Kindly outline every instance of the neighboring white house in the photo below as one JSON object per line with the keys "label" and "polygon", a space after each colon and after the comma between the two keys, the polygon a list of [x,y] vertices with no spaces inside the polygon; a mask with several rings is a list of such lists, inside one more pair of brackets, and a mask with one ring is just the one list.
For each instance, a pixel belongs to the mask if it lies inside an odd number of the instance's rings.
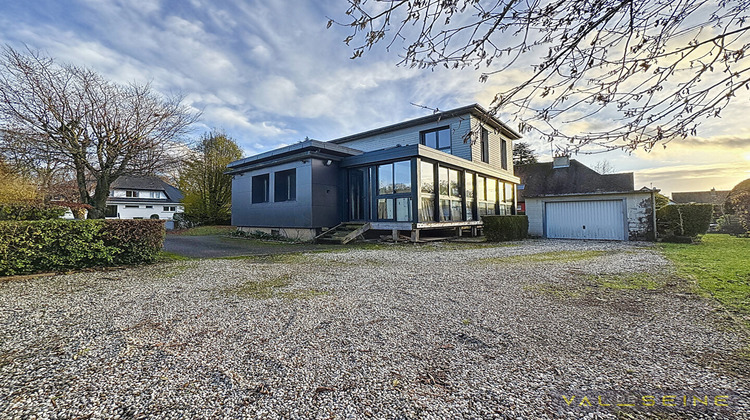
{"label": "neighboring white house", "polygon": [[180,202],[183,197],[182,193],[176,188],[168,184],[159,178],[151,176],[121,176],[114,181],[110,188],[110,195],[107,201],[106,218],[133,219],[143,219],[156,218],[164,220],[172,220],[176,213],[181,213],[185,210]]}

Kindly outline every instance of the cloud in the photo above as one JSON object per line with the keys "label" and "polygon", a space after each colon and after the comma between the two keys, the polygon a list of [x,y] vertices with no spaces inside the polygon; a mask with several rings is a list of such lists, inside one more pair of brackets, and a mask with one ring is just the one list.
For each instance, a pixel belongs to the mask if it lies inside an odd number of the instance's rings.
{"label": "cloud", "polygon": [[210,120],[218,123],[223,127],[242,128],[254,136],[267,137],[290,136],[296,134],[295,130],[285,128],[282,124],[269,121],[252,122],[249,116],[238,110],[231,108],[215,106],[211,106],[204,111],[204,115]]}
{"label": "cloud", "polygon": [[[716,136],[708,138],[700,137],[688,137],[683,139],[679,139],[672,141],[682,146],[717,149],[715,148],[728,149],[750,150],[750,137],[726,136]],[[667,146],[669,149],[669,144]]]}

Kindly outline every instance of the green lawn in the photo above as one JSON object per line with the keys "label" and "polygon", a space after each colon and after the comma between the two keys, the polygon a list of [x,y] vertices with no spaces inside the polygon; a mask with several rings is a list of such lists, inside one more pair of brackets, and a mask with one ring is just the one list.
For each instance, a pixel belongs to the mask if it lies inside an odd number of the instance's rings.
{"label": "green lawn", "polygon": [[729,309],[738,312],[744,316],[750,315],[750,238],[738,238],[723,234],[710,234],[703,236],[700,244],[680,244],[662,243],[660,246],[665,256],[675,264],[681,277],[694,279],[700,293],[714,297]]}

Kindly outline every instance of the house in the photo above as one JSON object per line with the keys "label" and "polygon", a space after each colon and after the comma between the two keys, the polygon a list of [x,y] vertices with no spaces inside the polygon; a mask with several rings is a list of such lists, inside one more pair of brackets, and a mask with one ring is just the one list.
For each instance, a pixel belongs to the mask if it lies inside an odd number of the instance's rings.
{"label": "house", "polygon": [[515,186],[519,180],[513,173],[512,142],[521,136],[478,105],[474,104],[328,141],[308,140],[236,161],[228,165],[228,173],[232,175],[232,223],[245,231],[258,231],[309,240],[326,230],[344,223],[357,223],[356,234],[368,229],[392,232],[408,231],[415,241],[423,229],[455,228],[459,234],[465,229],[475,232],[482,225],[481,216],[488,214],[512,214],[515,210]]}
{"label": "house", "polygon": [[721,190],[717,191],[714,187],[709,191],[681,192],[672,192],[672,201],[676,204],[688,204],[693,203],[717,205],[723,207],[731,191],[729,190]]}
{"label": "house", "polygon": [[534,236],[552,238],[621,240],[634,240],[653,239],[655,230],[655,204],[654,195],[658,190],[645,188],[635,191],[633,173],[601,174],[573,159],[565,156],[554,158],[553,162],[520,165],[515,168],[516,174],[520,179],[518,190],[518,203],[529,219],[529,235]]}
{"label": "house", "polygon": [[724,215],[724,206],[732,190],[717,190],[713,188],[709,191],[679,192],[673,192],[670,204],[709,204],[713,205],[713,212],[710,227],[710,231],[715,231],[717,228],[718,219]]}
{"label": "house", "polygon": [[[110,192],[107,202],[106,218],[133,219],[161,219],[171,221],[176,213],[181,213],[185,210],[180,202],[184,196],[179,190],[155,176],[120,176],[110,185]],[[167,228],[171,227],[172,223],[167,223]]]}

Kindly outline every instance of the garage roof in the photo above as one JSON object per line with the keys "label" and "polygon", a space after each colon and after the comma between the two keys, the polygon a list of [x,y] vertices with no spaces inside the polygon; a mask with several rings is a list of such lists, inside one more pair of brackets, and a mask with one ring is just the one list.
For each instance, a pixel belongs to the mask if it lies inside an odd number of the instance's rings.
{"label": "garage roof", "polygon": [[524,197],[534,197],[554,195],[563,195],[587,193],[632,192],[634,188],[634,177],[632,172],[615,174],[608,174],[602,175],[578,161],[571,159],[569,165],[561,167],[554,167],[553,162],[549,162],[514,166],[515,175],[520,178],[523,189],[519,188],[518,200],[522,202]]}

